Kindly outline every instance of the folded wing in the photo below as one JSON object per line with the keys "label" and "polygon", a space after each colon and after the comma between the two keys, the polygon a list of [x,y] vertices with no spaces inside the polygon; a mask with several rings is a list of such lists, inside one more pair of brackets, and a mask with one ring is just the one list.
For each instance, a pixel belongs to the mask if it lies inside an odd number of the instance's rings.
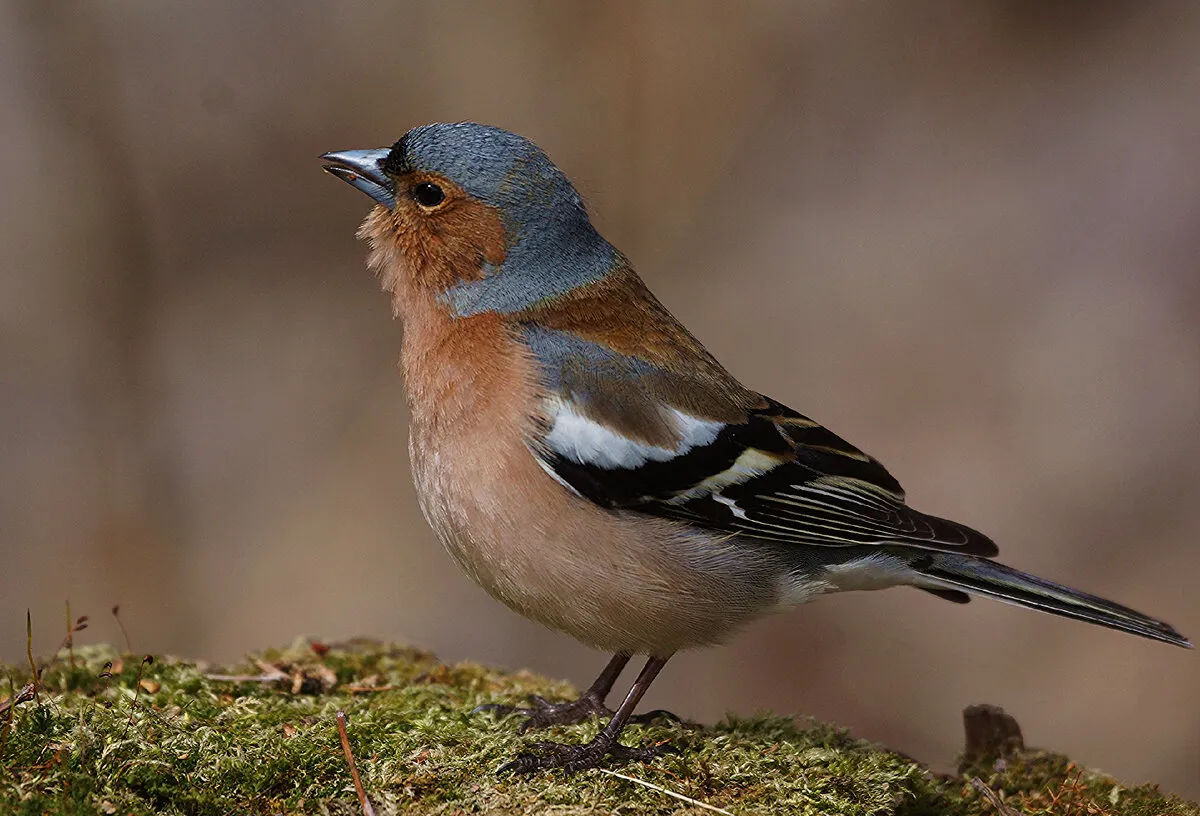
{"label": "folded wing", "polygon": [[[880,463],[814,421],[764,396],[732,422],[727,406],[718,418],[703,416],[670,404],[670,391],[659,383],[667,375],[633,359],[626,364],[610,353],[574,379],[557,370],[544,403],[541,435],[530,446],[547,472],[580,495],[606,508],[630,510],[756,538],[818,546],[903,545],[989,557],[998,553],[995,544],[983,534],[954,522],[921,513],[906,505],[902,488]],[[654,436],[630,430],[626,406],[646,416],[636,426],[655,427]],[[589,383],[606,382],[601,396]]]}

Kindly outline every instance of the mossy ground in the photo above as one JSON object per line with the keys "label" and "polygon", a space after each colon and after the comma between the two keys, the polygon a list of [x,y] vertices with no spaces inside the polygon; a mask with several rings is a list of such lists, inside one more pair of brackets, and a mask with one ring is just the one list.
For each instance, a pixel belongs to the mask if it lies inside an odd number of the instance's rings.
{"label": "mossy ground", "polygon": [[[75,648],[74,664],[62,653],[44,671],[37,699],[17,703],[0,716],[0,814],[361,814],[339,739],[335,712],[347,712],[351,747],[376,814],[699,814],[713,811],[605,772],[499,777],[494,770],[520,749],[527,738],[516,735],[519,718],[469,713],[479,703],[520,703],[529,693],[565,698],[572,688],[525,672],[505,673],[472,664],[447,665],[418,650],[363,641],[318,648],[305,643],[255,656],[247,665],[219,670],[182,659],[156,658],[152,663],[102,647]],[[629,728],[626,742],[669,740],[682,751],[649,764],[619,768],[619,772],[728,813],[863,814],[992,814],[999,808],[1015,814],[1200,816],[1200,807],[1147,786],[1127,789],[1110,778],[1074,768],[1063,756],[1029,752],[998,767],[989,761],[960,779],[937,777],[912,761],[829,727],[771,715],[704,725],[669,723]],[[0,700],[30,681],[29,668],[0,667]],[[549,732],[549,738],[577,742],[591,737],[598,725],[590,723]],[[259,679],[213,679],[215,674]]]}

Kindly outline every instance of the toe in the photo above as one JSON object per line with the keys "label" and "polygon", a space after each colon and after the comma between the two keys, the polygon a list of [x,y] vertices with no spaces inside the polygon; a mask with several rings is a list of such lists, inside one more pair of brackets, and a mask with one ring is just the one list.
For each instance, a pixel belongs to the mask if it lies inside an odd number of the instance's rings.
{"label": "toe", "polygon": [[681,723],[683,719],[669,711],[662,709],[657,709],[651,711],[636,715],[630,718],[629,722],[639,724],[648,724],[663,720],[676,723]]}

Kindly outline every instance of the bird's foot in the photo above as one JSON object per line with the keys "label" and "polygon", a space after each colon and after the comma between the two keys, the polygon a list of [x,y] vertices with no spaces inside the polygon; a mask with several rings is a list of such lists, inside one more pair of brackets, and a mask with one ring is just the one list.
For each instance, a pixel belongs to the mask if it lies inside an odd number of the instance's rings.
{"label": "bird's foot", "polygon": [[[614,714],[598,697],[586,693],[576,700],[552,703],[537,695],[531,695],[529,707],[522,707],[499,704],[486,704],[478,706],[471,712],[492,711],[501,716],[520,714],[527,718],[518,729],[520,733],[556,725],[569,725],[583,722],[593,717],[610,716]],[[629,722],[643,724],[664,718],[677,722],[681,719],[668,711],[660,709],[632,717]]]}
{"label": "bird's foot", "polygon": [[622,745],[614,738],[609,738],[603,731],[587,744],[563,744],[552,742],[537,742],[528,746],[539,753],[522,753],[499,769],[498,773],[532,774],[538,771],[559,768],[568,773],[606,766],[649,761],[665,753],[674,753],[678,750],[668,743],[662,743],[637,747]]}
{"label": "bird's foot", "polygon": [[540,696],[531,694],[529,707],[512,706],[500,704],[486,704],[477,707],[471,712],[492,711],[503,717],[512,714],[520,714],[526,717],[519,729],[521,734],[530,730],[549,727],[555,725],[567,725],[576,724],[597,716],[611,716],[612,712],[596,697],[585,694],[578,699],[559,703],[552,703]]}

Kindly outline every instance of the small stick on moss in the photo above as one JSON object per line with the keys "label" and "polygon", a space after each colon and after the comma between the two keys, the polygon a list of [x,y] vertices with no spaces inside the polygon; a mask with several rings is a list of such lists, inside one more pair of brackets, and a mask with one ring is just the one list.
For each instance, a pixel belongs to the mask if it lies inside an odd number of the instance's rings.
{"label": "small stick on moss", "polygon": [[649,782],[606,769],[600,767],[599,772],[638,784],[699,808],[728,816],[735,816],[726,810],[686,796]]}
{"label": "small stick on moss", "polygon": [[34,687],[32,683],[27,684],[22,688],[20,692],[14,692],[14,687],[11,677],[9,678],[10,688],[10,694],[9,698],[0,703],[0,714],[6,714],[11,720],[12,710],[18,704],[34,699],[33,691]]}
{"label": "small stick on moss", "polygon": [[9,732],[11,728],[16,705],[34,698],[34,684],[30,683],[23,687],[19,693],[15,691],[15,686],[10,675],[9,680],[10,692],[9,699],[0,704],[0,713],[6,714],[2,732],[0,732],[0,758],[3,758]]}
{"label": "small stick on moss", "polygon": [[142,680],[144,668],[148,665],[152,665],[154,661],[153,655],[146,655],[142,660],[139,666],[135,683],[135,692],[131,707],[130,714],[125,727],[122,732],[121,739],[123,740],[129,728],[132,724],[136,711],[136,707],[142,684]]}
{"label": "small stick on moss", "polygon": [[39,668],[33,655],[32,648],[32,632],[31,611],[27,608],[27,658],[32,676],[32,680],[29,686],[33,691],[33,698],[40,703],[41,676],[58,662],[60,653],[65,649],[70,649],[72,669],[75,667],[73,651],[73,635],[87,628],[89,619],[87,615],[81,616],[72,623],[70,619],[69,600],[67,604],[68,624],[67,633],[47,663]]}
{"label": "small stick on moss", "polygon": [[1049,808],[1050,812],[1057,812],[1059,807],[1060,799],[1066,798],[1066,809],[1062,812],[1070,812],[1074,807],[1082,791],[1082,769],[1075,766],[1073,762],[1067,765],[1067,774],[1060,786],[1058,791],[1054,792],[1047,791],[1051,797]]}
{"label": "small stick on moss", "polygon": [[32,652],[32,635],[31,612],[27,607],[27,657],[31,670],[34,699],[40,704],[40,697],[38,693],[39,685],[39,673]]}
{"label": "small stick on moss", "polygon": [[374,812],[361,781],[352,752],[347,733],[347,719],[344,711],[339,710],[336,715],[337,724],[341,743],[346,760],[350,770],[357,795],[365,816],[375,816]]}
{"label": "small stick on moss", "polygon": [[269,671],[265,671],[260,675],[204,674],[205,679],[218,682],[253,683],[269,684],[289,680],[289,675],[281,671],[276,669]]}
{"label": "small stick on moss", "polygon": [[1000,797],[997,793],[993,790],[977,776],[970,780],[971,785],[982,794],[985,799],[995,808],[999,816],[1020,816],[1020,812],[1012,807],[1008,806]]}
{"label": "small stick on moss", "polygon": [[0,732],[0,760],[2,760],[5,749],[13,715],[13,711],[16,701],[16,696],[15,685],[10,675],[9,678],[9,697],[4,704],[6,715],[2,732]]}
{"label": "small stick on moss", "polygon": [[75,658],[73,651],[73,625],[69,599],[65,601],[66,624],[67,630],[65,641],[69,656],[69,663],[72,670],[76,668]]}
{"label": "small stick on moss", "polygon": [[[104,664],[102,672],[97,676],[104,681],[103,689],[101,690],[100,697],[106,697],[110,686],[112,675],[113,661],[108,661]],[[104,699],[103,704],[105,707],[111,709],[113,704],[110,700]]]}
{"label": "small stick on moss", "polygon": [[115,619],[122,633],[125,642],[126,650],[126,654],[132,654],[133,652],[130,639],[127,631],[119,616],[120,604],[112,605],[111,613]]}
{"label": "small stick on moss", "polygon": [[73,635],[88,628],[89,617],[85,614],[72,622],[70,615],[70,605],[67,601],[67,633],[47,665],[43,669],[43,673],[57,661],[59,655],[64,649],[68,650],[70,666],[74,670],[76,666],[73,650]]}

